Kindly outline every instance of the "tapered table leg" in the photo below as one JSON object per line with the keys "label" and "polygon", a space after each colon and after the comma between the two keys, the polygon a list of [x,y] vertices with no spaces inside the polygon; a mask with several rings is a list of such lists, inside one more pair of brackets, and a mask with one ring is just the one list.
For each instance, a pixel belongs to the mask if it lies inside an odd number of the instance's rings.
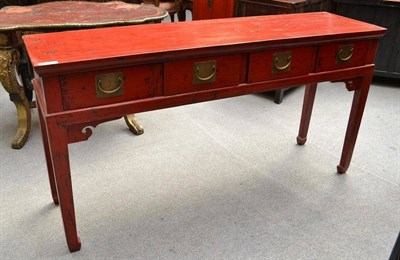
{"label": "tapered table leg", "polygon": [[42,111],[41,112],[41,107],[38,106],[39,118],[41,131],[45,154],[48,173],[51,191],[53,202],[57,205],[59,204],[57,188],[54,175],[53,166],[50,150],[48,139],[47,127],[46,126]]}
{"label": "tapered table leg", "polygon": [[357,137],[363,114],[369,90],[372,77],[372,71],[371,74],[365,77],[361,80],[354,81],[354,86],[355,90],[352,105],[348,123],[344,143],[340,162],[337,168],[337,173],[345,173],[349,167],[354,149]]}
{"label": "tapered table leg", "polygon": [[275,90],[274,93],[274,102],[277,104],[281,104],[283,99],[284,93],[285,90],[283,89],[278,89],[280,90]]}
{"label": "tapered table leg", "polygon": [[15,67],[19,59],[19,51],[15,48],[7,48],[3,49],[0,49],[0,81],[5,89],[10,95],[10,99],[15,105],[17,109],[18,115],[18,127],[17,132],[11,144],[12,148],[19,149],[23,147],[26,142],[28,138],[31,127],[31,117],[30,102],[26,98],[23,86],[19,85],[15,73]]}
{"label": "tapered table leg", "polygon": [[309,127],[315,97],[317,86],[316,82],[312,84],[306,85],[303,104],[301,120],[300,124],[299,133],[297,137],[297,143],[300,145],[304,145],[307,139],[307,135]]}
{"label": "tapered table leg", "polygon": [[67,242],[69,250],[72,252],[80,250],[81,244],[79,237],[77,235],[77,231],[74,206],[73,198],[72,183],[71,179],[68,149],[68,140],[67,129],[58,126],[53,122],[47,122],[47,130],[48,134],[50,151],[58,193],[59,201],[64,227]]}

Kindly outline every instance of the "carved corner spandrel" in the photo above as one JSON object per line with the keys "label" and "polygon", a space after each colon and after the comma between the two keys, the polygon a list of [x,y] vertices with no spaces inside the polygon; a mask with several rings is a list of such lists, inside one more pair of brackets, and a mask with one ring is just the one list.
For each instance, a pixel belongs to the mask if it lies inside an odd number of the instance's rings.
{"label": "carved corner spandrel", "polygon": [[330,81],[333,83],[341,82],[345,83],[345,86],[348,91],[354,91],[360,88],[361,87],[361,83],[362,79],[360,76],[359,78],[345,79],[344,80]]}
{"label": "carved corner spandrel", "polygon": [[358,78],[356,79],[345,81],[346,89],[349,91],[354,91],[360,88],[361,86],[361,80],[362,79]]}
{"label": "carved corner spandrel", "polygon": [[102,123],[114,120],[120,119],[122,117],[117,117],[115,118],[107,119],[96,121],[85,123],[73,125],[68,126],[68,143],[72,143],[84,141],[88,140],[92,135],[93,133],[94,128],[98,125]]}

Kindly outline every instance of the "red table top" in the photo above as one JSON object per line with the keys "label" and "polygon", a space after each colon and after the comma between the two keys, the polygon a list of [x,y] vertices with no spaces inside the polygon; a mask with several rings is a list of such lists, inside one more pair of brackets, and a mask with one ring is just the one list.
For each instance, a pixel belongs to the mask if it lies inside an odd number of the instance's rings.
{"label": "red table top", "polygon": [[7,31],[19,29],[37,29],[42,28],[51,29],[60,27],[65,28],[84,28],[114,25],[135,24],[150,21],[160,20],[168,15],[165,10],[154,6],[130,4],[115,1],[102,3],[82,1],[58,1],[28,6],[6,6],[0,10],[0,31]]}
{"label": "red table top", "polygon": [[[61,67],[65,65],[78,64],[83,67],[85,63],[93,65],[93,61],[102,62],[116,62],[122,59],[134,60],[175,55],[206,48],[216,48],[225,49],[244,44],[258,44],[264,46],[286,44],[295,44],[333,41],[339,39],[376,38],[381,37],[387,29],[373,25],[332,14],[324,12],[312,13],[248,17],[194,21],[188,22],[153,24],[96,29],[55,33],[28,35],[23,38],[29,53],[31,61],[37,72],[46,70],[46,66]],[[64,43],[68,38],[68,44]]]}

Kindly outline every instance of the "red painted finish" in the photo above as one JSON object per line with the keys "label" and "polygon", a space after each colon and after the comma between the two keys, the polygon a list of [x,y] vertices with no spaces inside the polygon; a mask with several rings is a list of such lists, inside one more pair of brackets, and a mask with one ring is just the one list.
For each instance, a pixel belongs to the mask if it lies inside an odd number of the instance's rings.
{"label": "red painted finish", "polygon": [[299,145],[303,145],[306,143],[307,139],[307,135],[309,127],[312,111],[316,92],[317,88],[317,83],[312,83],[314,84],[310,84],[306,85],[306,89],[305,89],[303,106],[301,119],[299,133],[297,137],[297,142]]}
{"label": "red painted finish", "polygon": [[50,152],[50,148],[49,144],[48,137],[46,122],[43,116],[41,109],[38,110],[39,114],[39,118],[41,129],[43,143],[45,154],[48,173],[51,191],[53,202],[57,205],[59,204],[57,187],[56,187],[54,174],[53,169],[53,164]]}
{"label": "red painted finish", "polygon": [[[141,25],[87,30],[83,32],[79,30],[67,32],[48,33],[44,36],[35,35],[25,36],[25,41],[29,48],[32,63],[37,73],[42,74],[48,74],[52,71],[63,72],[73,71],[90,68],[94,66],[111,67],[137,63],[152,62],[160,60],[161,55],[164,60],[185,59],[193,55],[198,55],[199,49],[208,48],[207,52],[215,54],[229,52],[240,52],[244,44],[248,50],[274,48],[288,46],[295,46],[325,41],[333,42],[358,37],[373,37],[385,31],[380,27],[360,22],[328,13],[315,13],[249,17],[226,19],[196,21],[181,23],[147,24]],[[64,45],[60,45],[60,39],[64,39]],[[69,40],[65,45],[65,39]],[[52,46],[50,50],[47,46]]]}
{"label": "red painted finish", "polygon": [[[144,98],[147,98],[153,96],[154,90],[153,75],[160,72],[163,69],[158,65],[146,65],[142,66],[137,66],[121,68],[112,70],[93,71],[64,75],[59,78],[60,83],[64,110],[76,109],[78,108],[89,107]],[[112,73],[115,72],[122,72],[125,86],[124,91],[124,95],[106,98],[96,98],[96,92],[95,77],[99,74]],[[82,97],[86,97],[83,100]]]}
{"label": "red painted finish", "polygon": [[[247,66],[247,57],[242,57],[244,55],[236,54],[234,55],[227,55],[216,57],[215,56],[211,57],[192,59],[168,62],[165,63],[164,72],[165,83],[164,84],[164,95],[171,95],[183,93],[193,92],[236,85],[245,82],[245,75],[242,74],[242,68]],[[193,63],[201,62],[205,62],[208,61],[216,61],[217,70],[216,75],[217,73],[216,81],[212,83],[207,83],[199,85],[193,85]]]}
{"label": "red painted finish", "polygon": [[[302,75],[306,75],[314,71],[315,63],[315,59],[317,51],[317,47],[310,47],[309,46],[305,47],[280,49],[257,52],[250,53],[249,66],[249,82],[256,82],[275,79],[284,78]],[[272,72],[273,64],[273,54],[285,52],[289,51],[291,52],[291,67],[290,71],[284,72],[274,73]]]}
{"label": "red painted finish", "polygon": [[[86,130],[86,126],[94,127],[100,123],[118,118],[123,115],[277,89],[304,84],[310,84],[306,89],[303,110],[298,139],[298,144],[304,144],[306,140],[317,83],[324,81],[343,81],[354,94],[353,102],[338,172],[344,173],[349,167],[363,113],[374,68],[373,61],[377,46],[377,41],[384,33],[386,29],[326,13],[268,16],[168,24],[148,25],[109,29],[98,29],[81,32],[68,32],[25,36],[24,40],[35,71],[37,75],[33,85],[37,96],[38,107],[41,112],[40,120],[53,198],[58,194],[69,251],[80,250],[80,241],[77,235],[67,143],[87,140],[93,132]],[[124,87],[126,91],[120,96],[100,99],[95,96],[95,75],[111,72],[122,72],[125,78]],[[193,84],[193,69],[196,62],[216,60],[216,79],[211,83]],[[271,73],[272,55],[284,51],[292,51],[292,66],[289,71],[276,74]],[[350,62],[336,65],[337,47],[343,44],[354,44],[354,56]],[[71,45],[64,45],[67,38],[71,40]]]}
{"label": "red painted finish", "polygon": [[[318,58],[316,68],[316,72],[338,69],[347,67],[351,67],[358,66],[369,63],[373,63],[374,57],[371,57],[368,53],[372,45],[374,45],[378,40],[371,40],[369,41],[348,41],[329,44],[324,45],[319,48]],[[342,64],[338,64],[336,61],[336,54],[339,46],[348,44],[354,44],[354,51],[350,62]]]}
{"label": "red painted finish", "polygon": [[234,0],[195,0],[193,4],[193,20],[213,19],[218,18],[226,18],[233,17],[234,4]]}

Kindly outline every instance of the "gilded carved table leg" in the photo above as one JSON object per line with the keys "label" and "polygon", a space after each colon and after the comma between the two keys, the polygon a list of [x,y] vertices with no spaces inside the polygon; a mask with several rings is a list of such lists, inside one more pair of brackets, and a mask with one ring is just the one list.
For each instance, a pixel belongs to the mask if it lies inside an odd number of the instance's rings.
{"label": "gilded carved table leg", "polygon": [[136,118],[134,114],[129,114],[131,115],[126,115],[125,114],[124,119],[131,132],[136,135],[140,135],[144,133],[144,129],[142,125],[140,125]]}
{"label": "gilded carved table leg", "polygon": [[31,118],[30,103],[27,99],[25,95],[23,86],[19,85],[15,73],[15,67],[19,59],[19,53],[17,49],[13,48],[7,48],[5,49],[0,49],[0,81],[4,88],[10,95],[10,99],[15,105],[17,109],[18,115],[18,127],[17,132],[11,144],[12,148],[19,149],[23,147],[27,140],[31,127]]}

